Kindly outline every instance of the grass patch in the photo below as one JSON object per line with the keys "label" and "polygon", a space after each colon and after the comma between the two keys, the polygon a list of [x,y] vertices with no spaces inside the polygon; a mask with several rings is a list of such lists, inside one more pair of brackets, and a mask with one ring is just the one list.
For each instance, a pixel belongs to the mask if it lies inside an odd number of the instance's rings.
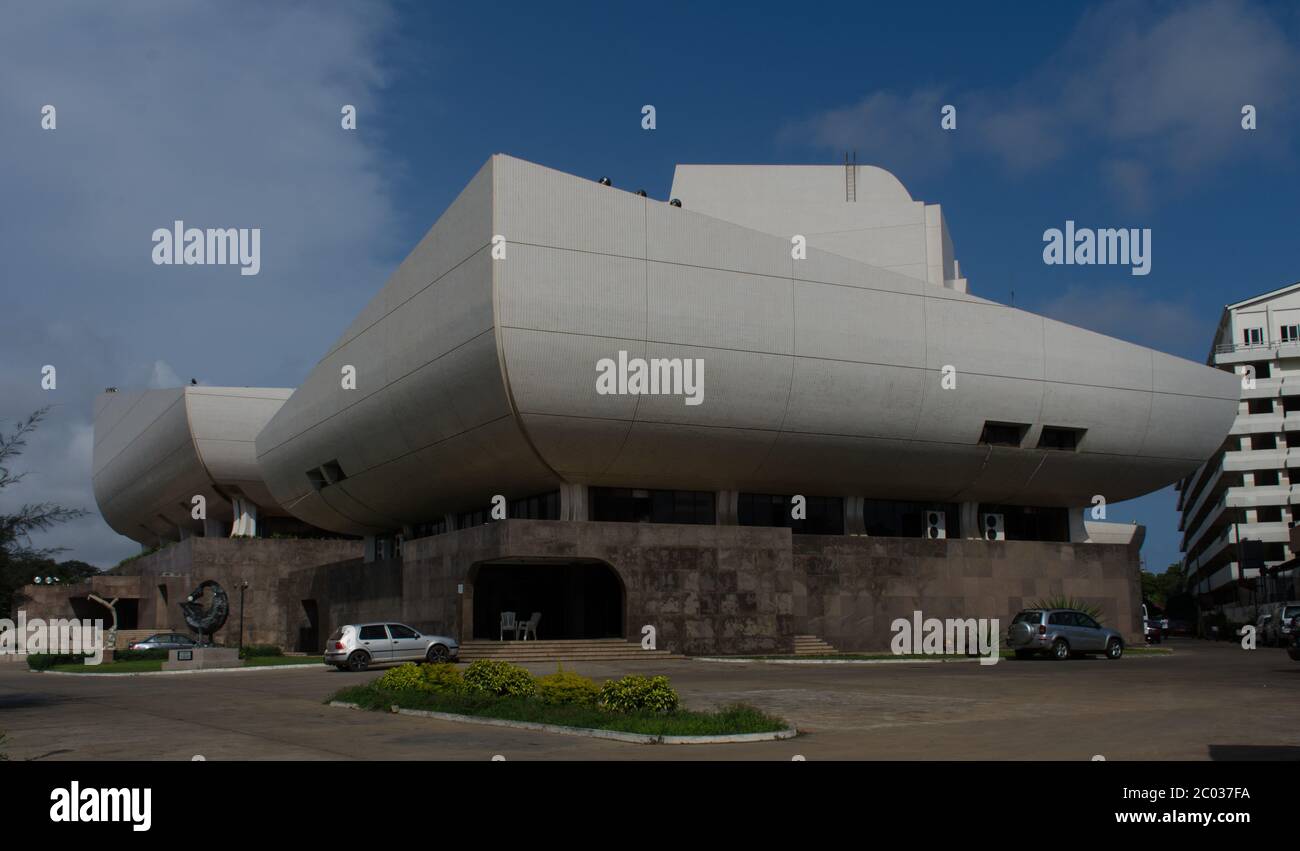
{"label": "grass patch", "polygon": [[[923,654],[862,653],[839,653],[837,654],[819,654],[799,655],[787,654],[775,655],[727,656],[705,657],[742,661],[774,661],[797,660],[824,661],[830,660],[851,661],[932,661],[936,660],[953,661],[968,659],[979,659],[980,655],[952,654],[927,655]],[[1175,652],[1168,648],[1144,646],[1138,647],[1129,646],[1124,648],[1124,656],[1133,655],[1169,655]],[[999,656],[1005,659],[1015,659],[1014,650],[1000,647]],[[1089,655],[1102,656],[1101,650]]]}
{"label": "grass patch", "polygon": [[787,722],[744,704],[729,705],[712,712],[681,710],[668,713],[637,712],[615,713],[587,706],[549,705],[528,697],[499,697],[494,695],[415,691],[384,691],[371,684],[342,689],[329,700],[356,704],[367,710],[387,711],[393,705],[404,708],[514,721],[662,736],[705,736],[771,732],[788,729]]}
{"label": "grass patch", "polygon": [[[79,663],[56,665],[48,669],[55,672],[99,674],[120,673],[141,673],[162,671],[163,660],[130,660],[120,662],[116,661],[99,665],[88,665]],[[303,665],[323,665],[322,659],[314,656],[300,657],[290,657],[286,656],[276,657],[267,656],[244,659],[242,667],[257,667]]]}

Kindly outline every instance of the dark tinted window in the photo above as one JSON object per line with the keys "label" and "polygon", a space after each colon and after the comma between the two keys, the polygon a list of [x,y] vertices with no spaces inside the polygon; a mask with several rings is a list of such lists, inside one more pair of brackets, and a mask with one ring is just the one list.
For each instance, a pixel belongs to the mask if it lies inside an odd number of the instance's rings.
{"label": "dark tinted window", "polygon": [[1083,613],[1076,613],[1075,616],[1077,625],[1083,627],[1095,629],[1099,629],[1100,625],[1091,617]]}
{"label": "dark tinted window", "polygon": [[805,518],[797,519],[792,518],[793,496],[784,495],[742,493],[738,497],[738,525],[749,526],[788,527],[796,534],[813,534],[836,535],[843,534],[843,499],[838,497],[805,496]]}
{"label": "dark tinted window", "polygon": [[1084,429],[1067,428],[1063,427],[1044,426],[1040,435],[1038,447],[1042,448],[1072,451],[1077,449],[1084,433]]}
{"label": "dark tinted window", "polygon": [[985,422],[979,442],[982,444],[1019,447],[1022,443],[1025,434],[1028,429],[1028,424]]}
{"label": "dark tinted window", "polygon": [[959,507],[955,504],[866,499],[863,505],[864,528],[868,535],[882,537],[928,537],[928,515],[933,511],[944,513],[946,538],[960,538]]}
{"label": "dark tinted window", "polygon": [[360,640],[380,640],[388,638],[382,625],[373,625],[362,627],[360,631]]}
{"label": "dark tinted window", "polygon": [[1036,625],[1041,623],[1042,611],[1025,611],[1017,614],[1011,623],[1027,623]]}
{"label": "dark tinted window", "polygon": [[687,491],[617,488],[590,488],[590,518],[595,521],[668,523],[709,525],[715,523],[715,494],[710,491]]}
{"label": "dark tinted window", "polygon": [[402,625],[396,624],[388,624],[388,629],[393,639],[408,639],[418,637],[418,633],[411,629]]}
{"label": "dark tinted window", "polygon": [[1248,400],[1248,410],[1249,414],[1271,414],[1273,411],[1273,399],[1264,398],[1262,399],[1252,399]]}
{"label": "dark tinted window", "polygon": [[560,516],[560,495],[558,491],[552,491],[547,493],[514,500],[508,504],[508,517],[519,519],[559,520]]}
{"label": "dark tinted window", "polygon": [[1074,624],[1074,620],[1071,613],[1065,612],[1054,612],[1049,615],[1048,623],[1052,625],[1065,626],[1070,626]]}
{"label": "dark tinted window", "polygon": [[[1003,515],[1003,528],[1007,540],[1027,540],[1069,542],[1069,516],[1067,508],[1049,507],[1015,506],[996,504],[981,504],[979,508],[981,515],[990,513]],[[954,537],[950,531],[949,536]]]}

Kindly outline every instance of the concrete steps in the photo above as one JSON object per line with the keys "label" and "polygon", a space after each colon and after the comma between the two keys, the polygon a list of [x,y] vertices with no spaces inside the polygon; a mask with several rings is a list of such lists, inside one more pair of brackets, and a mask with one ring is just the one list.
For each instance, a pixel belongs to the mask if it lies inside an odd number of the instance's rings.
{"label": "concrete steps", "polygon": [[685,657],[660,650],[643,650],[639,643],[611,637],[611,639],[502,641],[478,640],[462,642],[460,649],[460,662],[471,662],[480,659],[495,659],[514,662],[618,661],[637,660],[641,661],[679,659]]}
{"label": "concrete steps", "polygon": [[837,649],[816,635],[795,635],[794,640],[794,655],[833,655],[838,653]]}

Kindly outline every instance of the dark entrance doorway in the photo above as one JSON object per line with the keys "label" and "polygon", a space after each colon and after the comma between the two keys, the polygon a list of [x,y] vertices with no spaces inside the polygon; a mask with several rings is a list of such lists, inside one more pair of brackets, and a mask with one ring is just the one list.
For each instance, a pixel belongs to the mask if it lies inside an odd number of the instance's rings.
{"label": "dark entrance doorway", "polygon": [[[621,580],[610,566],[601,562],[526,562],[493,562],[479,565],[473,582],[473,638],[498,640],[501,612],[514,611],[519,621],[527,620],[535,611],[541,613],[536,638],[545,640],[612,638],[623,638],[623,590]],[[506,632],[507,641],[515,636]]]}
{"label": "dark entrance doorway", "polygon": [[311,654],[322,652],[323,648],[320,637],[319,625],[319,611],[316,599],[305,599],[301,601],[305,623],[300,623],[296,649],[300,652]]}

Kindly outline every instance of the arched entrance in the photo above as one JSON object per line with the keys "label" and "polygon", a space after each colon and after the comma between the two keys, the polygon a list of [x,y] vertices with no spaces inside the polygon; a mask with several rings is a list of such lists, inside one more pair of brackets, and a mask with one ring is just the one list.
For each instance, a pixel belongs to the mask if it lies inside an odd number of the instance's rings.
{"label": "arched entrance", "polygon": [[[624,638],[624,616],[625,596],[622,580],[609,564],[596,560],[572,560],[503,559],[476,564],[468,575],[472,586],[472,638],[498,640],[501,612],[513,611],[521,622],[536,613],[542,614],[537,629],[537,639],[550,640]],[[506,640],[515,637],[507,632]]]}

